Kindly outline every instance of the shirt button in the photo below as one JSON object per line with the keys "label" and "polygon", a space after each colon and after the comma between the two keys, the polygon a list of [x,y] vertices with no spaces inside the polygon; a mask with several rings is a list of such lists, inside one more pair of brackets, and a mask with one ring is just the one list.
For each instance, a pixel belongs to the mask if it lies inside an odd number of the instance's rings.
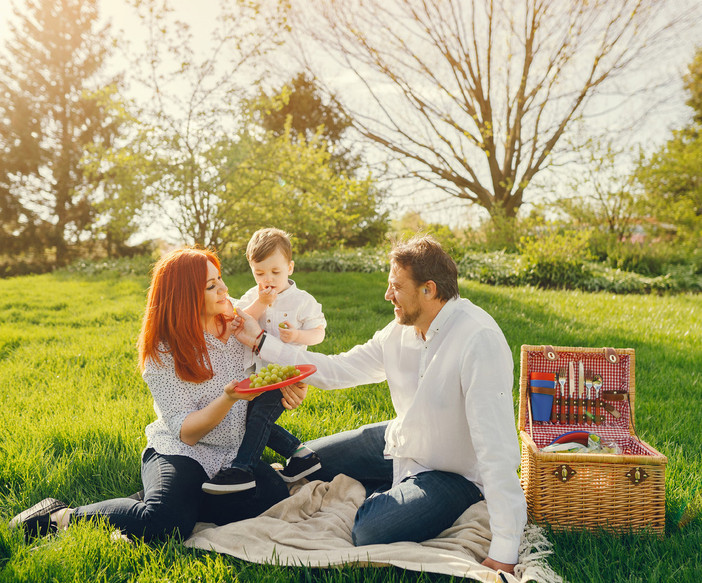
{"label": "shirt button", "polygon": [[267,323],[270,323],[272,321],[269,319],[267,319]]}

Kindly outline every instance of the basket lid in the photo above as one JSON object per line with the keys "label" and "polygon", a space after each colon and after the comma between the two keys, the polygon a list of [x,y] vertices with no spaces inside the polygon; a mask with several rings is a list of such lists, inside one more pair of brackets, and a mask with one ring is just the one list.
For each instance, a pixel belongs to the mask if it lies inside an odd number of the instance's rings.
{"label": "basket lid", "polygon": [[[527,398],[531,373],[550,373],[555,374],[565,370],[566,376],[570,380],[569,363],[574,362],[575,378],[578,378],[579,363],[583,362],[583,369],[601,377],[603,381],[600,396],[607,399],[603,401],[614,407],[619,417],[605,414],[603,423],[599,425],[577,424],[558,425],[564,428],[590,428],[594,433],[598,427],[622,431],[634,436],[635,358],[635,350],[630,348],[619,349],[604,348],[569,347],[534,345],[522,345],[520,364],[520,386],[519,429],[523,431],[528,430],[529,418]],[[550,422],[531,422],[535,432],[538,426],[551,425]],[[569,390],[569,382],[566,386],[566,394]],[[556,392],[560,395],[560,385]],[[577,391],[578,384],[576,380],[575,386]]]}

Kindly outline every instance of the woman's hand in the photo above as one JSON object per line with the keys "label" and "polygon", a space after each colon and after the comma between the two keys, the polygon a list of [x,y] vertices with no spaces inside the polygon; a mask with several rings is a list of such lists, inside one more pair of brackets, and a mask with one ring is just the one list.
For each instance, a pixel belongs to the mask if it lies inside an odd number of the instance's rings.
{"label": "woman's hand", "polygon": [[305,398],[307,393],[307,384],[302,382],[298,382],[293,385],[289,385],[281,388],[282,397],[281,401],[284,407],[289,410],[297,408]]}
{"label": "woman's hand", "polygon": [[238,400],[242,400],[251,401],[260,395],[264,391],[254,392],[240,392],[236,390],[237,384],[238,386],[238,381],[232,381],[223,388],[223,390],[226,396],[235,401]]}
{"label": "woman's hand", "polygon": [[222,394],[203,408],[189,413],[182,423],[179,436],[184,443],[193,446],[218,425],[222,422],[234,404],[239,400],[251,401],[259,396],[262,392],[242,393],[236,389],[238,381],[234,380],[223,387]]}
{"label": "woman's hand", "polygon": [[261,331],[261,328],[255,319],[242,310],[237,310],[236,315],[230,323],[232,333],[234,334],[238,341],[245,345],[252,348]]}

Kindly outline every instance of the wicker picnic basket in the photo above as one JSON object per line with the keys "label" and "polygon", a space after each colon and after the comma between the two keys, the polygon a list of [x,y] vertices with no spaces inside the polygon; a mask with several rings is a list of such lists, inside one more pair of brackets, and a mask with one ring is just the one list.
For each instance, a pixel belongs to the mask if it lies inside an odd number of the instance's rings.
{"label": "wicker picnic basket", "polygon": [[[648,530],[661,535],[665,533],[665,469],[667,458],[637,437],[634,422],[635,372],[635,355],[633,349],[554,347],[522,345],[521,352],[519,425],[521,441],[521,483],[525,493],[530,520],[538,524],[550,524],[555,530],[600,528],[610,531]],[[600,398],[595,391],[590,391],[591,400],[583,402],[562,399],[561,384],[555,383],[555,395],[549,420],[534,421],[531,400],[535,373],[570,373],[570,361],[577,367],[581,360],[584,369],[601,377]],[[572,431],[585,431],[599,435],[604,443],[615,444],[617,453],[579,453],[545,452],[540,450],[563,434]],[[577,404],[584,405],[589,414],[578,414]]]}

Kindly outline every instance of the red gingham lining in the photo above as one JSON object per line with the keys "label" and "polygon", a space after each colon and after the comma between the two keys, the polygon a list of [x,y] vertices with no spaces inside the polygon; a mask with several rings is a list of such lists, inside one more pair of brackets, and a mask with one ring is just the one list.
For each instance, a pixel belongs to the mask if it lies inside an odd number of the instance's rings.
{"label": "red gingham lining", "polygon": [[[604,417],[603,424],[567,424],[533,421],[534,434],[532,436],[537,447],[541,448],[551,443],[558,436],[570,431],[583,430],[599,435],[604,443],[613,442],[620,448],[622,455],[654,455],[656,454],[629,433],[630,422],[630,407],[628,399],[620,401],[607,401],[621,413],[618,420],[603,408],[599,408]],[[577,394],[578,362],[583,361],[584,369],[600,375],[603,379],[602,392],[615,390],[629,392],[630,355],[620,354],[618,363],[612,363],[606,360],[604,353],[589,353],[561,351],[556,361],[549,360],[539,351],[530,351],[527,355],[527,372],[538,372],[557,373],[561,368],[565,368],[567,380],[565,390],[569,395],[569,362],[573,361],[576,381],[575,385]],[[556,409],[556,418],[560,420],[560,408]],[[561,395],[560,384],[557,384],[558,395]],[[531,434],[529,423],[527,423],[526,430]]]}
{"label": "red gingham lining", "polygon": [[[528,353],[527,367],[529,372],[542,372],[557,373],[561,368],[565,368],[567,380],[565,388],[567,394],[569,394],[569,362],[573,361],[576,380],[575,386],[577,391],[578,362],[583,361],[584,369],[600,375],[604,381],[600,392],[616,390],[629,392],[629,382],[630,360],[629,355],[619,355],[619,363],[613,364],[605,359],[604,353],[559,352],[559,358],[554,361],[546,359],[542,352],[532,351]],[[579,425],[568,430],[590,427],[601,429],[607,427],[615,427],[625,431],[629,435],[630,412],[628,399],[621,401],[607,401],[621,413],[618,419],[602,408],[601,413],[605,415],[602,425]],[[571,426],[557,422],[558,428],[566,428]],[[540,425],[551,425],[551,422],[534,422]],[[557,412],[557,419],[560,419],[560,408]],[[560,385],[558,385],[558,393],[560,396]]]}

